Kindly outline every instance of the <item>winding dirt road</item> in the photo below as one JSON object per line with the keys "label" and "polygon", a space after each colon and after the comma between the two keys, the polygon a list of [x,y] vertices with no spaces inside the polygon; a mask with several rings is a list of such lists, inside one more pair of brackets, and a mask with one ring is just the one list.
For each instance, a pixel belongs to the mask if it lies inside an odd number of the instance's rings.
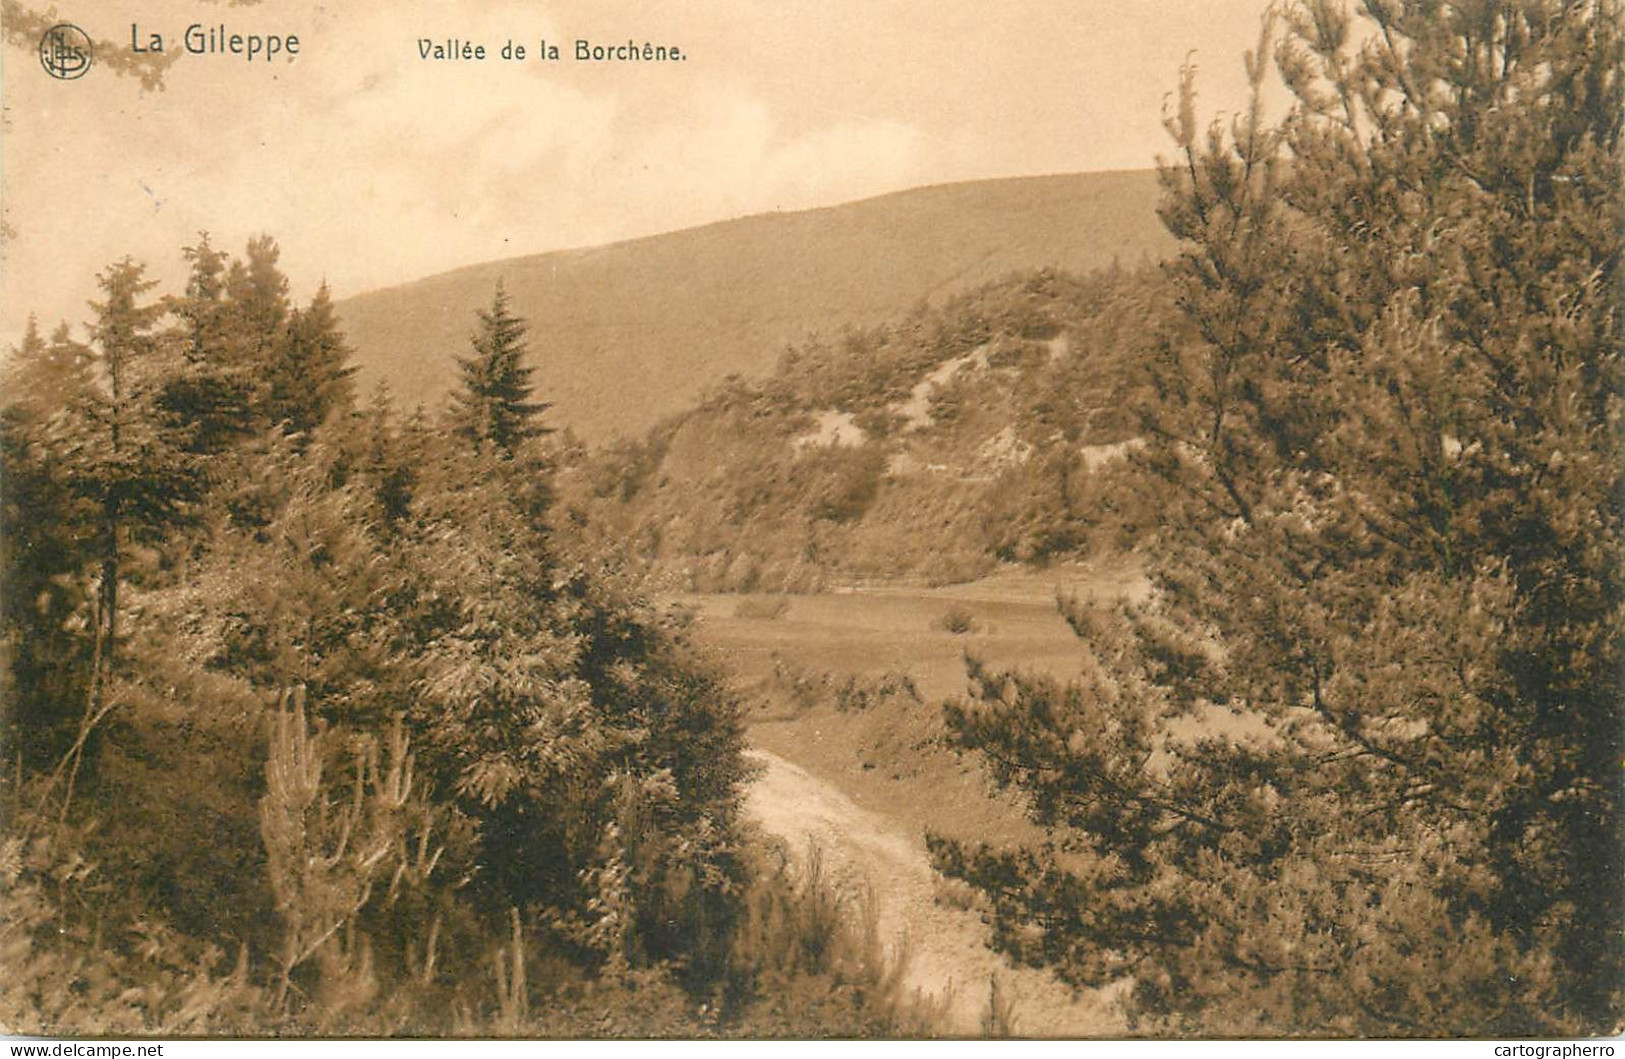
{"label": "winding dirt road", "polygon": [[766,831],[785,840],[792,852],[804,857],[810,841],[818,846],[827,877],[846,894],[871,894],[881,932],[895,953],[901,945],[906,953],[905,986],[946,1004],[947,1033],[961,1035],[980,1034],[992,976],[997,975],[1001,992],[1013,1001],[1013,1026],[1017,1035],[1043,1037],[1108,1036],[1124,1032],[1114,997],[1117,987],[1075,994],[1043,971],[1017,967],[985,946],[990,930],[975,911],[937,903],[938,878],[929,864],[922,836],[911,834],[895,821],[857,805],[836,788],[794,764],[766,751],[749,752],[764,769],[747,796],[746,809]]}

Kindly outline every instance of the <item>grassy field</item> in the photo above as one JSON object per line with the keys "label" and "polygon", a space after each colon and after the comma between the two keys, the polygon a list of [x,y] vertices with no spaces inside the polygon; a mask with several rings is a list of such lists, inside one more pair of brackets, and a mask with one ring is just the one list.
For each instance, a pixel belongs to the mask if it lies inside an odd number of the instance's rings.
{"label": "grassy field", "polygon": [[995,792],[981,764],[950,749],[942,719],[941,701],[966,692],[964,657],[969,653],[1000,666],[1068,676],[1078,668],[1081,647],[1055,606],[1057,593],[1104,599],[1144,592],[1144,583],[1131,563],[1037,569],[1011,568],[976,582],[933,588],[903,585],[872,586],[812,595],[689,595],[682,600],[697,613],[696,635],[728,661],[751,711],[751,738],[756,744],[834,785],[861,807],[883,812],[920,836],[927,828],[958,836],[1019,841],[1036,837],[1013,794]]}
{"label": "grassy field", "polygon": [[690,595],[682,600],[697,614],[696,635],[730,662],[740,692],[751,707],[750,734],[765,767],[747,799],[752,817],[793,852],[815,844],[842,891],[865,896],[883,931],[906,955],[905,982],[941,1008],[944,1033],[975,1035],[991,1031],[985,1020],[993,981],[1009,1000],[1014,1033],[1041,1036],[1112,1036],[1126,1032],[1116,1003],[1127,981],[1102,990],[1073,992],[1041,970],[1016,966],[990,950],[981,896],[931,870],[923,841],[926,831],[999,844],[1033,844],[1043,837],[1027,819],[1019,796],[995,789],[981,762],[951,749],[942,717],[942,701],[966,691],[964,656],[970,652],[996,665],[1066,676],[1078,667],[1081,646],[1055,608],[1057,594],[1104,599],[1143,592],[1143,582],[1130,564],[1011,570],[975,582],[938,588],[888,584],[812,595]]}
{"label": "grassy field", "polygon": [[[907,673],[927,699],[962,693],[965,684],[963,658],[967,652],[998,664],[1065,675],[1077,667],[1078,643],[1056,608],[1057,593],[1106,599],[1143,591],[1143,581],[1127,563],[1102,567],[1072,565],[1043,570],[1009,568],[976,582],[932,588],[901,585],[868,586],[809,595],[688,595],[681,598],[699,617],[700,639],[722,652],[743,681],[756,681],[773,674],[776,662],[835,676],[876,677],[888,672]],[[966,631],[951,631],[951,618],[960,614],[970,619]]]}

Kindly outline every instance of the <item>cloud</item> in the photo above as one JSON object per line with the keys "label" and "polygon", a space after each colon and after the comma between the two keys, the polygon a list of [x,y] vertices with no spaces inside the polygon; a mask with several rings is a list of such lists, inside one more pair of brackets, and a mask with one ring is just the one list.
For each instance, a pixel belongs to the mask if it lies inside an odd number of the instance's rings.
{"label": "cloud", "polygon": [[904,124],[882,120],[841,121],[797,135],[787,135],[767,104],[742,87],[700,90],[683,119],[640,130],[624,130],[623,144],[603,160],[614,168],[618,194],[655,205],[661,211],[686,223],[772,210],[808,208],[905,186],[926,172],[923,134]]}
{"label": "cloud", "polygon": [[[494,55],[510,35],[528,42],[566,37],[544,18],[521,20],[508,11],[417,3],[399,11],[316,8],[299,63],[268,72],[183,59],[172,68],[164,93],[135,95],[129,82],[103,82],[76,100],[28,86],[44,104],[60,103],[66,136],[36,118],[12,142],[32,150],[95,158],[94,165],[7,167],[8,192],[24,218],[8,270],[6,330],[18,329],[29,305],[50,308],[57,289],[78,287],[68,304],[78,320],[95,271],[126,251],[147,258],[170,287],[180,280],[179,248],[205,229],[231,250],[261,230],[277,235],[297,292],[306,293],[325,276],[341,295],[491,258],[609,241],[756,212],[827,205],[930,179],[929,141],[917,128],[885,118],[832,114],[790,130],[770,102],[737,75],[655,68],[583,69],[567,62],[508,64]],[[485,63],[424,63],[416,53],[419,34],[484,42]],[[371,46],[347,51],[338,42],[359,40]]]}
{"label": "cloud", "polygon": [[[507,0],[273,0],[243,8],[195,0],[99,0],[97,32],[109,35],[133,18],[175,39],[190,20],[225,21],[240,31],[300,33],[299,60],[274,67],[184,56],[170,68],[164,92],[143,92],[130,79],[90,76],[68,85],[51,81],[15,50],[0,67],[9,122],[3,162],[6,218],[16,229],[0,280],[0,333],[18,330],[30,309],[82,321],[95,272],[126,252],[150,260],[171,287],[182,271],[179,250],[205,228],[232,250],[261,230],[276,234],[296,290],[307,294],[324,275],[341,295],[491,258],[606,242],[758,212],[816,207],[934,182],[1150,162],[1139,128],[1157,135],[1156,96],[1118,96],[1127,65],[1178,66],[1150,46],[1186,49],[1191,32],[1107,36],[1043,0],[936,5],[914,0],[879,8],[860,0],[830,0],[829,5],[558,0],[544,7]],[[504,62],[494,54],[507,39],[567,43],[579,34],[605,40],[650,39],[692,46],[695,61],[665,65]],[[484,63],[434,63],[418,59],[418,37],[481,40],[489,53]],[[1134,22],[1201,15],[1203,32],[1240,21],[1222,12],[1160,0]]]}

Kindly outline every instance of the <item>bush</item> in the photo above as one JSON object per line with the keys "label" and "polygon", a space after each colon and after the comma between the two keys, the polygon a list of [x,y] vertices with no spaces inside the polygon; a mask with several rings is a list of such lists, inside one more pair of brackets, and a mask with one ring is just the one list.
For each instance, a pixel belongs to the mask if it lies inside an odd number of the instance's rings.
{"label": "bush", "polygon": [[878,677],[866,679],[851,675],[834,690],[834,705],[839,712],[864,712],[895,699],[903,699],[916,703],[922,701],[912,678],[906,672],[890,671]]}
{"label": "bush", "polygon": [[[610,918],[586,926],[611,957],[596,966],[582,965],[563,933],[513,908],[498,918],[480,915],[464,882],[471,865],[456,852],[445,810],[425,799],[405,730],[398,725],[380,739],[346,737],[311,723],[297,693],[290,693],[272,719],[260,816],[266,854],[238,886],[274,897],[279,938],[226,948],[199,932],[177,932],[156,906],[106,917],[118,880],[82,856],[90,831],[59,827],[31,810],[15,816],[0,850],[0,954],[9,973],[0,988],[0,1019],[17,1031],[39,1034],[298,1036],[895,1037],[929,1035],[938,1010],[904,994],[900,984],[907,954],[887,955],[870,906],[860,896],[835,890],[814,847],[798,864],[779,845],[754,838],[742,843],[737,914],[710,924],[720,956],[703,978],[670,963],[632,965],[620,926]],[[635,912],[638,857],[597,876],[602,908]]]}
{"label": "bush", "polygon": [[812,519],[840,523],[850,523],[861,519],[878,493],[886,465],[886,456],[878,446],[865,446],[855,449],[830,449],[804,458],[796,470],[809,476],[807,511]]}
{"label": "bush", "polygon": [[733,1030],[740,1035],[780,1038],[930,1037],[942,1023],[939,1008],[905,992],[902,983],[908,957],[905,950],[887,957],[871,898],[838,894],[824,874],[821,850],[811,842],[799,867],[777,843],[767,846],[754,862],[751,887],[745,899],[746,914],[732,951],[738,971],[732,983],[745,1000],[732,1005],[739,1012]]}
{"label": "bush", "polygon": [[[30,490],[6,493],[5,528],[36,527],[43,538],[0,554],[7,577],[39,565],[37,613],[4,606],[5,693],[26,692],[28,708],[8,717],[7,806],[0,846],[0,1023],[48,1034],[507,1035],[549,1032],[724,1033],[765,1000],[760,985],[810,997],[804,1025],[875,1034],[892,1028],[890,970],[868,960],[837,901],[813,878],[776,897],[772,873],[755,886],[755,853],[738,821],[745,763],[739,701],[683,634],[683,620],[649,602],[635,577],[549,523],[555,452],[536,426],[523,369],[506,367],[496,416],[463,415],[460,435],[421,416],[397,425],[382,398],[367,415],[348,416],[342,340],[301,317],[292,339],[272,242],[255,241],[256,269],[215,284],[227,264],[204,245],[188,251],[198,272],[185,298],[139,305],[150,285],[130,260],[108,270],[95,334],[109,392],[85,383],[60,408],[0,409],[7,458],[29,455]],[[282,368],[293,339],[319,339],[328,371],[321,407],[270,417],[251,407],[203,445],[187,416],[182,349],[206,362],[266,349]],[[636,450],[603,485],[611,497],[638,494],[659,458]],[[477,346],[516,357],[522,322],[502,316],[500,296]],[[47,469],[60,463],[81,497],[74,519]],[[729,578],[752,581],[759,561],[741,550]],[[26,357],[49,376],[54,354],[35,339]],[[236,313],[246,283],[272,312]],[[303,392],[284,372],[276,388],[282,399]],[[309,410],[294,433],[275,424]],[[472,369],[462,410],[478,397]]]}

